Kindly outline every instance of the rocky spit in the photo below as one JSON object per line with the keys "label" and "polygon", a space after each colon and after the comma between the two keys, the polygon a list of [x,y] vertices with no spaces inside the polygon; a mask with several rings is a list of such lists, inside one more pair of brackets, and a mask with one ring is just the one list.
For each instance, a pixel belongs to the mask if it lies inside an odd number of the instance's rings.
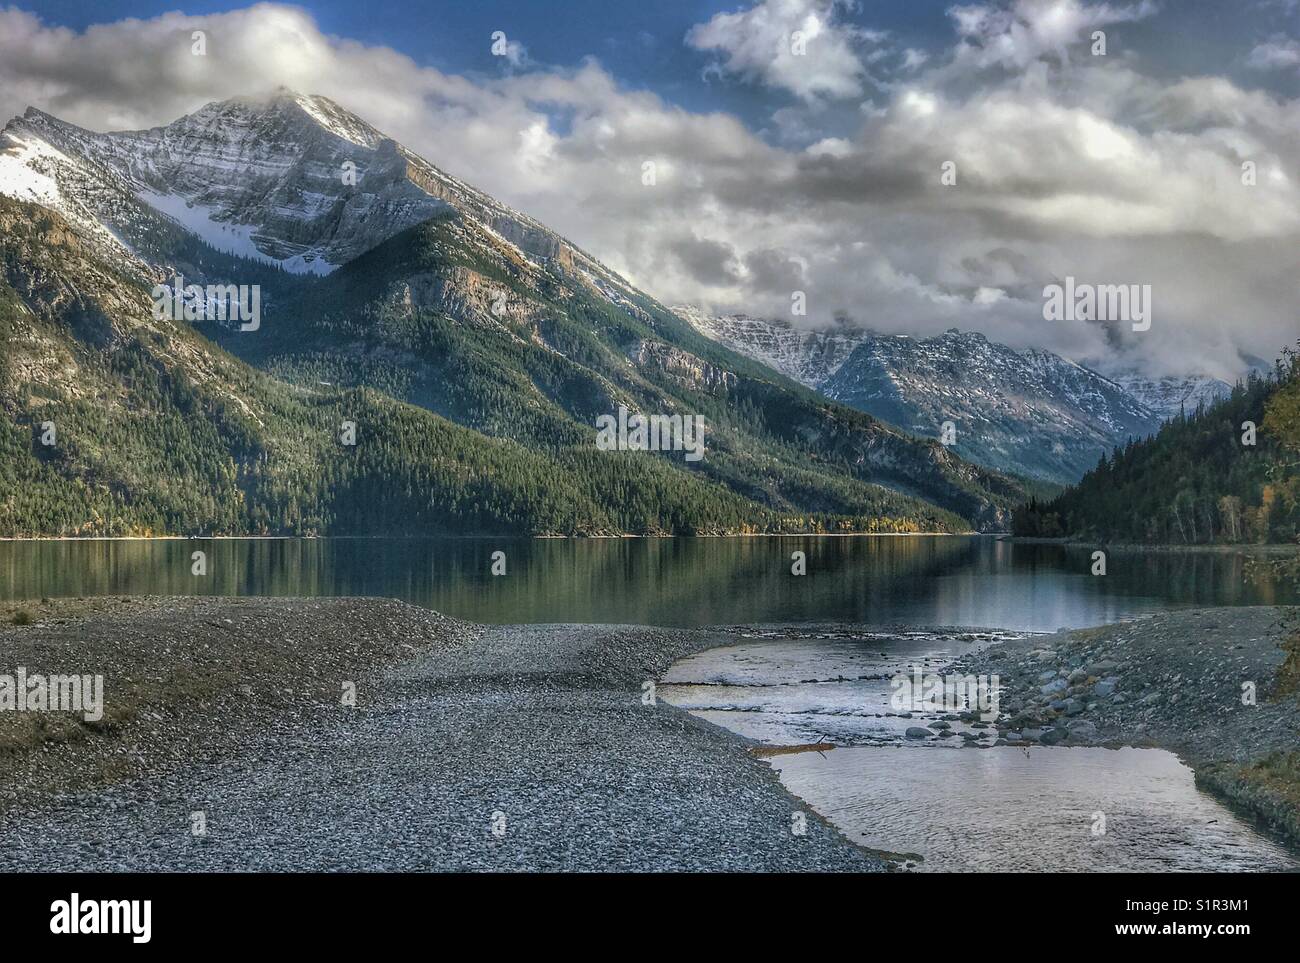
{"label": "rocky spit", "polygon": [[[746,741],[653,697],[653,685],[678,658],[735,640],[724,632],[593,625],[480,626],[400,602],[376,599],[108,598],[31,603],[0,612],[0,673],[102,673],[106,692],[104,719],[92,723],[65,712],[0,713],[0,871],[493,870],[883,870],[888,864],[850,842],[786,790]],[[1000,676],[1002,716],[992,725],[956,714],[904,731],[909,744],[1157,746],[1173,750],[1195,769],[1198,782],[1300,842],[1294,762],[1300,742],[1300,609],[1249,607],[1175,612],[1099,628],[1008,640],[960,657],[945,672]]]}
{"label": "rocky spit", "polygon": [[0,661],[32,671],[105,674],[106,717],[93,725],[65,713],[0,713],[0,871],[624,870],[855,871],[886,869],[886,864],[849,842],[787,790],[741,739],[652,697],[647,688],[677,658],[719,644],[717,634],[620,626],[477,626],[399,602],[374,599],[243,599],[139,598],[44,602],[21,609],[32,624],[0,627]]}
{"label": "rocky spit", "polygon": [[1034,745],[1155,746],[1175,751],[1196,773],[1198,784],[1225,798],[1294,842],[1300,844],[1300,786],[1293,782],[1296,755],[1300,747],[1300,608],[1258,606],[1190,610],[1153,616],[1094,629],[1068,631],[1003,642],[956,661],[949,672],[998,675],[1001,683],[997,744]]}

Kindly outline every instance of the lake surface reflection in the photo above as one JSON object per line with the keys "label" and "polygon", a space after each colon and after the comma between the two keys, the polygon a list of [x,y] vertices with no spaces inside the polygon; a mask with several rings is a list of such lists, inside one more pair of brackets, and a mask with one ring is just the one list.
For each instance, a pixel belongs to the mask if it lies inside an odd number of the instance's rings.
{"label": "lake surface reflection", "polygon": [[[1246,580],[1243,555],[1210,552],[1112,552],[1106,577],[1090,575],[1090,548],[1011,543],[990,537],[797,537],[773,538],[579,539],[276,539],[0,542],[0,601],[51,596],[180,594],[306,596],[394,596],[462,618],[495,623],[558,622],[613,622],[684,626],[741,623],[840,621],[880,625],[902,624],[980,626],[1039,631],[1099,624],[1176,607],[1297,602],[1296,590]],[[191,552],[206,551],[208,575],[191,575]],[[807,553],[807,576],[791,575],[791,552]],[[506,575],[492,576],[492,554],[505,551]]]}

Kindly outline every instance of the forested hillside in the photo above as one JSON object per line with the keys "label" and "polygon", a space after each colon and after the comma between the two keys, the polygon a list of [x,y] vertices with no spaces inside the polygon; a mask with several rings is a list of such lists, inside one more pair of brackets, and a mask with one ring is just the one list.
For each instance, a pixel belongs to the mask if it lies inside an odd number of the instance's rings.
{"label": "forested hillside", "polygon": [[199,329],[256,366],[299,386],[347,386],[375,388],[493,437],[506,438],[570,461],[589,462],[595,418],[625,404],[630,410],[701,415],[705,419],[707,456],[696,465],[661,458],[672,473],[714,483],[787,517],[836,516],[838,531],[917,530],[919,516],[934,517],[915,503],[918,497],[971,521],[971,527],[1006,528],[1010,507],[1024,495],[1020,483],[965,462],[935,442],[915,439],[862,413],[832,402],[712,342],[648,297],[610,301],[579,278],[542,272],[506,243],[479,239],[465,220],[453,214],[424,222],[384,242],[293,297],[282,297],[259,331],[245,335],[211,324]]}
{"label": "forested hillside", "polygon": [[[970,522],[912,497],[844,477],[841,491],[819,477],[798,511],[764,497],[762,476],[745,480],[755,498],[707,473],[687,471],[664,454],[600,451],[572,425],[548,447],[529,448],[507,435],[492,437],[347,379],[309,378],[294,386],[249,366],[214,345],[188,323],[153,320],[148,291],[98,259],[59,214],[0,197],[0,536],[199,534],[577,534],[851,530],[966,530]],[[540,397],[536,413],[517,415],[550,423],[555,416]],[[356,445],[342,444],[339,431],[345,420],[356,424]],[[453,364],[481,368],[492,361],[471,352]],[[445,385],[447,391],[475,391],[473,380]]]}
{"label": "forested hillside", "polygon": [[[330,100],[283,90],[208,104],[163,128],[111,133],[91,132],[34,109],[5,125],[8,193],[55,215],[48,229],[4,237],[7,282],[16,293],[5,350],[17,360],[4,386],[13,454],[25,448],[30,427],[56,415],[72,423],[11,471],[15,482],[44,466],[80,507],[58,522],[58,531],[130,527],[189,532],[207,525],[277,531],[479,531],[492,526],[533,533],[1005,530],[1026,489],[1013,478],[970,464],[951,451],[824,398],[711,341],[608,267],[536,220],[434,166]],[[192,283],[259,289],[259,325],[169,324],[142,317],[153,286],[179,276]],[[679,452],[598,451],[595,420],[620,411],[704,422],[704,458],[687,463]],[[15,530],[45,532],[34,504],[10,518]],[[357,421],[357,446],[338,445],[334,419]],[[174,437],[167,454],[140,446],[164,429]],[[26,505],[27,494],[0,492],[11,506]],[[102,498],[113,498],[111,523],[99,513]],[[72,264],[50,263],[52,245]]]}
{"label": "forested hillside", "polygon": [[[1252,377],[1219,403],[1174,418],[1153,438],[1133,443],[1105,459],[1076,485],[1048,502],[1033,501],[1017,512],[1014,531],[1018,535],[1179,544],[1294,542],[1300,534],[1300,355],[1290,350],[1271,377]],[[1254,444],[1250,444],[1250,425],[1256,426]]]}

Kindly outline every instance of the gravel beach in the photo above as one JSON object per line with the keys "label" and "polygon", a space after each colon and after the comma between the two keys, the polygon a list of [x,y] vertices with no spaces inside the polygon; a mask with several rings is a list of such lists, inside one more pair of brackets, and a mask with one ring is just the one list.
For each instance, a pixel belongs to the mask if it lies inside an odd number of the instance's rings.
{"label": "gravel beach", "polygon": [[[852,844],[785,789],[740,739],[656,699],[646,704],[644,688],[679,657],[720,643],[715,633],[616,626],[477,627],[408,604],[378,599],[72,599],[26,607],[34,624],[0,628],[0,661],[36,671],[101,672],[105,675],[106,720],[93,726],[65,713],[0,713],[0,871],[201,870],[593,870],[875,871],[886,864]],[[355,686],[355,706],[345,705],[346,683]]]}

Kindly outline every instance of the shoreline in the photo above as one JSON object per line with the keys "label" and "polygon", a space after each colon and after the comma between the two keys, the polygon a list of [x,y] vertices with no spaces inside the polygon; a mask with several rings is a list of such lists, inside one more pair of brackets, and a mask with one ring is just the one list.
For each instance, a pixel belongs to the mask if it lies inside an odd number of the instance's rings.
{"label": "shoreline", "polygon": [[582,535],[340,535],[318,536],[278,535],[230,535],[92,536],[0,536],[0,543],[76,542],[181,541],[427,541],[444,540],[465,541],[602,540],[642,539],[729,538],[858,538],[935,537],[1001,537],[1002,533],[969,532],[794,533],[747,533],[682,535],[658,534]]}
{"label": "shoreline", "polygon": [[[786,789],[743,739],[658,699],[646,705],[642,695],[678,658],[717,645],[713,632],[612,625],[483,626],[453,620],[406,603],[377,599],[108,598],[42,603],[34,625],[0,627],[0,651],[30,671],[104,671],[108,725],[89,725],[62,713],[0,713],[0,831],[13,843],[0,851],[0,870],[413,870],[887,871],[889,865],[855,844]],[[340,706],[339,686],[355,684],[355,707]],[[201,813],[207,834],[193,837],[189,819]]]}
{"label": "shoreline", "polygon": [[1228,554],[1235,553],[1258,555],[1285,555],[1300,554],[1300,544],[1282,543],[1233,543],[1187,544],[1108,543],[1104,541],[1063,538],[1018,537],[998,535],[997,540],[1015,544],[1036,545],[1060,545],[1067,548],[1096,549],[1125,552],[1174,553],[1194,553],[1211,552]]}
{"label": "shoreline", "polygon": [[1300,544],[1281,543],[1183,544],[1116,543],[1068,538],[1016,537],[1004,532],[848,532],[800,533],[702,533],[691,535],[656,534],[572,535],[409,535],[169,535],[147,536],[0,536],[0,544],[131,542],[253,541],[259,542],[402,541],[587,541],[702,539],[801,539],[948,538],[983,538],[1012,544],[1033,545],[1057,545],[1067,548],[1092,549],[1121,552],[1166,553],[1205,553],[1286,556],[1300,554]]}
{"label": "shoreline", "polygon": [[[728,626],[694,629],[595,624],[488,626],[453,619],[392,599],[108,597],[34,602],[35,624],[0,627],[0,652],[30,672],[103,671],[107,696],[105,720],[94,725],[62,713],[0,712],[0,832],[26,843],[0,856],[0,869],[410,869],[889,870],[888,859],[854,842],[786,788],[764,757],[791,750],[764,746],[645,694],[682,657],[734,642]],[[1095,628],[1028,635],[958,657],[946,671],[999,674],[1005,689],[995,744],[1168,748],[1194,770],[1197,785],[1300,845],[1300,781],[1271,760],[1291,750],[1300,700],[1300,606],[1183,610]],[[377,813],[381,826],[419,826],[427,847],[402,848],[391,830],[357,829],[358,812]],[[241,832],[198,845],[185,834],[185,811]],[[493,837],[484,820],[497,811],[519,826],[514,846]],[[1235,707],[1244,676],[1259,687],[1256,707]],[[1040,690],[1048,673],[1066,683],[1048,699]],[[340,685],[354,686],[356,706],[340,706]],[[802,812],[807,835],[793,836],[789,820]],[[587,827],[575,838],[574,812]]]}
{"label": "shoreline", "polygon": [[1227,606],[1160,613],[1121,623],[997,643],[954,662],[950,671],[999,675],[1004,688],[998,744],[1159,748],[1171,751],[1193,770],[1197,785],[1300,849],[1300,745],[1295,738],[1300,712],[1300,606]]}

